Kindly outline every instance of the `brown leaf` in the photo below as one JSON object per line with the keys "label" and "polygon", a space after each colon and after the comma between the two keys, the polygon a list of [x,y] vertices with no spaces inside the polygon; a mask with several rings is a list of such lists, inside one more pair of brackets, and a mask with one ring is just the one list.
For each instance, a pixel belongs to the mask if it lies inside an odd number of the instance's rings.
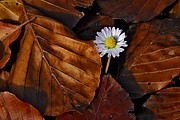
{"label": "brown leaf", "polygon": [[36,17],[34,21],[26,25],[24,34],[20,44],[20,49],[18,54],[17,59],[10,74],[10,91],[14,93],[21,99],[34,105],[42,114],[56,116],[68,111],[72,111],[76,110],[81,112],[88,106],[94,97],[95,91],[99,86],[101,67],[101,61],[99,55],[94,47],[84,42],[79,40],[73,35],[71,31],[62,24],[58,22],[48,18],[38,15],[37,16],[30,13],[25,13],[26,18],[30,19]]}
{"label": "brown leaf", "polygon": [[128,111],[133,110],[133,104],[129,96],[125,91],[111,76],[112,75],[104,75],[103,78],[100,88],[99,94],[91,104],[90,108],[84,112],[84,115],[80,115],[80,114],[76,112],[66,113],[56,118],[58,119],[55,120],[106,120],[110,119],[115,120],[135,120],[135,116]]}
{"label": "brown leaf", "polygon": [[177,18],[180,17],[180,0],[177,0],[176,4],[175,5],[171,10],[170,13]]}
{"label": "brown leaf", "polygon": [[75,30],[78,36],[81,38],[89,40],[95,39],[96,32],[101,30],[103,27],[108,26],[113,26],[114,24],[114,20],[107,16],[97,15],[93,16],[95,15],[91,16],[90,16],[86,19],[81,22],[81,25],[78,25],[78,28]]}
{"label": "brown leaf", "polygon": [[21,27],[23,26],[18,26],[6,23],[0,22],[0,69],[2,69],[8,61],[10,58],[11,52],[9,48],[9,45],[18,38],[19,35],[21,31]]}
{"label": "brown leaf", "polygon": [[155,119],[160,120],[176,120],[180,118],[180,88],[178,87],[171,87],[173,88],[168,88],[161,91],[156,94],[151,96],[145,104],[144,106],[148,107],[150,109],[154,112],[155,116]]}
{"label": "brown leaf", "polygon": [[177,0],[117,0],[97,0],[97,3],[100,8],[100,12],[103,14],[107,15],[114,18],[122,18],[128,22],[136,22],[134,23],[141,21],[147,21],[151,19],[161,13],[162,10]]}
{"label": "brown leaf", "polygon": [[93,0],[65,0],[61,1],[55,0],[25,0],[26,3],[33,6],[37,8],[48,16],[56,19],[62,22],[67,26],[71,28],[75,26],[78,21],[85,15],[74,8],[76,7],[74,6],[78,6],[87,7],[92,5]]}
{"label": "brown leaf", "polygon": [[25,120],[44,120],[40,113],[34,108],[29,104],[21,101],[14,95],[8,92],[0,92],[0,119],[3,120],[20,120],[18,119]]}
{"label": "brown leaf", "polygon": [[0,90],[3,91],[8,90],[8,84],[9,72],[3,71],[2,71],[0,75]]}
{"label": "brown leaf", "polygon": [[[122,72],[121,75],[124,78],[131,76],[131,81],[135,80],[143,91],[145,93],[153,92],[161,89],[167,85],[172,79],[180,73],[180,40],[179,42],[180,34],[180,26],[179,22],[180,19],[170,20],[167,19],[159,21],[159,20],[148,23],[139,24],[137,27],[133,36],[132,41],[129,46],[127,53],[127,59],[125,65],[127,69]],[[131,83],[126,83],[129,84]]]}
{"label": "brown leaf", "polygon": [[23,13],[22,8],[22,4],[16,0],[1,0],[0,3],[0,12],[1,10],[0,15],[0,19],[4,21],[11,21],[18,22],[22,22],[22,17]]}

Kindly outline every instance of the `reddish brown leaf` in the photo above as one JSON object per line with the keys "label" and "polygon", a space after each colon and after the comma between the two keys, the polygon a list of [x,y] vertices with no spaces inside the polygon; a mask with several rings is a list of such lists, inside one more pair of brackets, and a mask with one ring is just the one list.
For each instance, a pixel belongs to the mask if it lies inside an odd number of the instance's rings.
{"label": "reddish brown leaf", "polygon": [[8,88],[8,84],[9,72],[3,71],[2,71],[0,75],[0,90],[3,91],[7,90]]}
{"label": "reddish brown leaf", "polygon": [[110,16],[114,18],[122,18],[128,22],[129,22],[133,21],[131,22],[147,21],[158,15],[163,9],[170,5],[177,0],[117,0],[97,0],[97,3],[100,8],[100,12],[103,14]]}
{"label": "reddish brown leaf", "polygon": [[30,19],[36,17],[34,21],[26,25],[25,32],[21,41],[20,48],[17,58],[16,62],[10,74],[10,91],[14,93],[21,99],[34,105],[42,114],[56,116],[68,111],[72,111],[76,110],[82,112],[90,103],[94,99],[95,91],[99,85],[101,69],[101,61],[98,53],[97,53],[95,48],[88,43],[82,41],[75,38],[71,31],[62,24],[58,22],[48,18],[38,15],[34,15],[31,13],[25,13],[26,19]]}
{"label": "reddish brown leaf", "polygon": [[40,113],[34,108],[29,104],[21,101],[17,98],[16,97],[16,96],[8,92],[0,92],[0,119],[3,120],[21,120],[19,119],[24,120],[44,120]]}
{"label": "reddish brown leaf", "polygon": [[11,53],[10,48],[9,50],[9,45],[14,41],[16,40],[19,35],[21,31],[21,26],[18,26],[6,23],[0,22],[0,69],[2,69],[8,61],[10,57]]}
{"label": "reddish brown leaf", "polygon": [[16,0],[1,0],[0,3],[0,12],[1,10],[0,15],[0,19],[4,21],[11,21],[18,22],[22,22],[22,17],[23,13],[22,8],[22,4]]}
{"label": "reddish brown leaf", "polygon": [[128,112],[133,110],[133,104],[129,96],[125,91],[111,76],[112,75],[105,75],[103,78],[100,88],[99,94],[91,104],[90,108],[84,112],[84,115],[82,115],[76,112],[66,113],[56,118],[58,119],[55,120],[106,120],[110,119],[115,120],[135,120],[135,116]]}
{"label": "reddish brown leaf", "polygon": [[177,0],[176,4],[175,5],[171,10],[170,13],[177,18],[180,17],[180,0]]}
{"label": "reddish brown leaf", "polygon": [[180,88],[178,87],[171,87],[173,88],[168,88],[163,90],[159,92],[155,95],[152,95],[145,104],[144,106],[149,108],[153,111],[155,115],[155,119],[160,120],[178,120],[180,117]]}
{"label": "reddish brown leaf", "polygon": [[161,89],[165,86],[171,81],[173,77],[177,76],[180,72],[180,40],[179,42],[180,34],[180,19],[177,19],[173,20],[165,20],[159,21],[159,20],[148,23],[139,24],[136,29],[135,33],[133,36],[132,41],[129,46],[127,53],[127,59],[125,64],[125,68],[126,66],[128,71],[124,70],[121,75],[125,78],[129,76],[133,76],[131,81],[135,80],[139,85],[145,94],[146,93],[153,92]]}
{"label": "reddish brown leaf", "polygon": [[107,16],[97,15],[95,16],[91,16],[86,19],[84,19],[81,23],[81,25],[78,25],[78,28],[76,30],[77,35],[81,38],[90,40],[95,39],[96,32],[101,30],[103,27],[108,26],[113,26],[114,24],[114,20]]}
{"label": "reddish brown leaf", "polygon": [[74,6],[78,6],[87,7],[92,5],[93,0],[65,0],[61,1],[55,0],[25,0],[26,3],[33,6],[37,8],[47,15],[58,20],[62,22],[66,25],[71,28],[75,26],[78,21],[85,15],[74,8],[76,7]]}

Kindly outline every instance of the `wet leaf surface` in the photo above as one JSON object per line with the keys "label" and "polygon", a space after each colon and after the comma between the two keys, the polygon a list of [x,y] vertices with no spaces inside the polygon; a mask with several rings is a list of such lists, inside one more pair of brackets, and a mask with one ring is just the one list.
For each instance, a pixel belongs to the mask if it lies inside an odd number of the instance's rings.
{"label": "wet leaf surface", "polygon": [[13,120],[17,119],[28,120],[44,120],[40,113],[36,109],[32,107],[33,106],[29,104],[19,100],[16,96],[8,92],[0,92],[0,119],[3,120]]}
{"label": "wet leaf surface", "polygon": [[98,120],[106,120],[110,119],[115,120],[135,120],[135,116],[131,113],[128,112],[133,111],[133,104],[129,96],[125,91],[111,76],[112,75],[104,75],[103,78],[102,82],[100,87],[98,96],[95,98],[91,104],[90,108],[83,113],[85,114],[82,115],[76,112],[66,113],[58,117],[57,118],[56,120]]}
{"label": "wet leaf surface", "polygon": [[161,13],[164,8],[170,5],[177,0],[117,0],[97,0],[97,3],[100,9],[101,14],[107,15],[113,18],[120,18],[125,20],[128,22],[136,22],[134,23],[141,21],[146,21],[150,20],[156,16]]}

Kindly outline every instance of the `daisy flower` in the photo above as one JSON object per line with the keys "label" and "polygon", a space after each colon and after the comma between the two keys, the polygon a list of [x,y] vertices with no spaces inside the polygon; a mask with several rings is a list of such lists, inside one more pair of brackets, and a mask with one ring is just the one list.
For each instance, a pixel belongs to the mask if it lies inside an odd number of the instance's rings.
{"label": "daisy flower", "polygon": [[95,47],[100,54],[100,57],[103,57],[107,52],[107,56],[109,57],[113,56],[115,59],[115,57],[119,57],[121,52],[122,52],[125,50],[121,47],[125,47],[129,46],[125,43],[128,42],[124,40],[126,36],[124,32],[122,34],[122,30],[118,29],[120,28],[115,29],[115,27],[105,27],[100,31],[102,32],[97,32],[97,35],[94,41],[95,44],[96,42],[96,46]]}

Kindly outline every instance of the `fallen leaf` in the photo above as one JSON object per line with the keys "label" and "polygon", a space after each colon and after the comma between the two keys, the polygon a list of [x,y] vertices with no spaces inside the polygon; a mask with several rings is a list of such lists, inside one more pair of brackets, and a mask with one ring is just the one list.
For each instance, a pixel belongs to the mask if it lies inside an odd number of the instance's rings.
{"label": "fallen leaf", "polygon": [[74,111],[76,110],[82,112],[90,103],[94,99],[95,91],[99,85],[101,69],[101,60],[95,48],[88,43],[77,39],[68,28],[67,28],[62,24],[52,19],[38,15],[34,15],[31,13],[25,13],[26,20],[27,19],[37,18],[35,20],[25,26],[25,31],[21,40],[20,47],[16,62],[13,67],[10,74],[10,78],[9,87],[11,92],[15,94],[19,98],[24,101],[30,103],[39,110],[42,114],[52,116],[56,116],[68,111]]}
{"label": "fallen leaf", "polygon": [[18,119],[25,120],[44,120],[40,113],[34,108],[29,104],[21,101],[14,95],[8,92],[0,92],[0,119],[3,120],[20,120]]}
{"label": "fallen leaf", "polygon": [[167,88],[159,92],[154,95],[152,95],[144,105],[146,107],[153,111],[155,115],[155,119],[160,120],[176,120],[180,118],[180,88],[178,87],[173,87],[171,88]]}
{"label": "fallen leaf", "polygon": [[[180,28],[179,19],[172,20],[170,19],[167,19],[163,20],[158,20],[147,23],[143,23],[138,25],[132,38],[132,40],[127,51],[127,58],[125,64],[125,68],[122,72],[119,78],[121,82],[125,80],[128,76],[131,82],[136,81],[144,93],[147,93],[156,91],[161,89],[167,85],[172,79],[180,73],[180,40],[179,42],[180,34],[179,35]],[[138,86],[134,86],[130,82],[125,84],[131,84],[132,89]]]}
{"label": "fallen leaf", "polygon": [[88,7],[92,5],[93,0],[65,0],[61,1],[53,0],[25,0],[26,4],[27,4],[39,9],[41,11],[47,16],[51,17],[58,20],[62,22],[67,26],[71,28],[73,28],[77,23],[84,15],[83,13],[75,9],[75,6]]}
{"label": "fallen leaf", "polygon": [[177,18],[180,17],[180,0],[177,0],[177,1],[174,7],[171,9],[170,14],[171,14]]}
{"label": "fallen leaf", "polygon": [[141,21],[146,21],[150,20],[156,16],[161,13],[162,10],[176,1],[177,0],[117,0],[97,0],[97,3],[100,9],[101,14],[107,15],[113,18],[121,18],[127,21],[128,22],[133,22],[135,23]]}
{"label": "fallen leaf", "polygon": [[112,75],[104,75],[103,78],[100,88],[98,96],[95,98],[91,104],[90,108],[85,111],[83,115],[80,114],[76,112],[66,113],[60,116],[58,116],[56,120],[106,120],[110,119],[115,120],[135,120],[135,116],[131,113],[128,112],[133,111],[134,107],[130,97],[129,96],[127,92],[116,82],[117,81],[110,76]]}
{"label": "fallen leaf", "polygon": [[9,45],[18,38],[19,35],[21,31],[21,27],[23,26],[19,26],[6,23],[0,22],[0,69],[2,69],[8,61],[10,58],[11,52],[9,48]]}
{"label": "fallen leaf", "polygon": [[8,84],[9,72],[5,71],[2,71],[0,75],[0,90],[3,91],[8,90]]}
{"label": "fallen leaf", "polygon": [[9,21],[17,22],[21,23],[22,21],[23,14],[22,5],[19,1],[18,3],[18,0],[1,0],[0,3],[0,12],[1,10],[0,15],[0,20],[6,21],[10,22]]}
{"label": "fallen leaf", "polygon": [[75,32],[77,33],[78,37],[89,40],[95,39],[96,33],[96,32],[101,30],[103,27],[112,26],[114,25],[114,20],[111,18],[107,16],[97,15],[93,15],[91,16],[90,16],[86,19],[83,20],[79,26],[78,24],[78,28],[76,28]]}

